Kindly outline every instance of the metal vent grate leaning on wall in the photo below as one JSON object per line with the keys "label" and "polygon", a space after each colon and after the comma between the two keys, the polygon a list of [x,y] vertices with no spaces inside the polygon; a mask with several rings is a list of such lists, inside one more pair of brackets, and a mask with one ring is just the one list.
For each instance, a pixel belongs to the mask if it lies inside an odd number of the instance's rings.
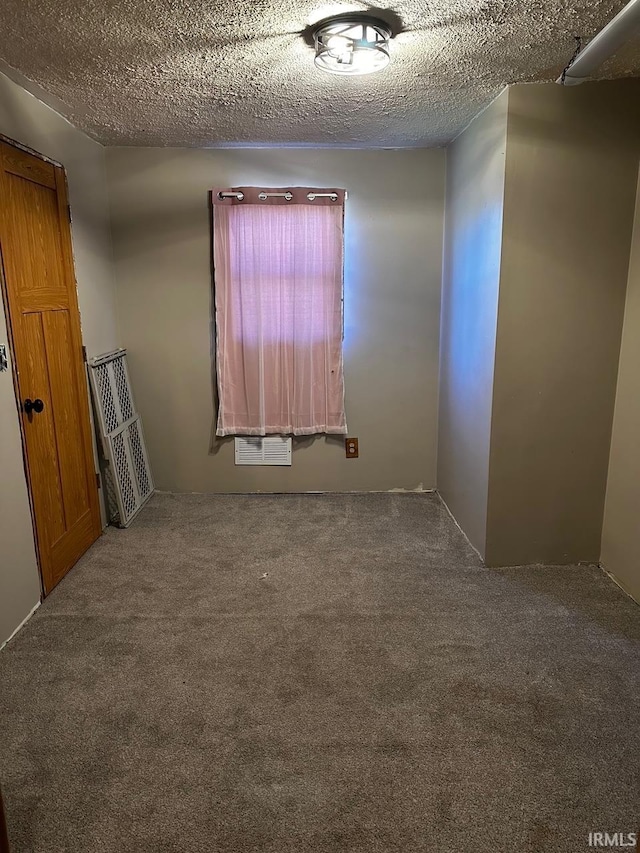
{"label": "metal vent grate leaning on wall", "polygon": [[119,350],[91,359],[89,363],[92,390],[99,422],[106,464],[104,475],[110,521],[126,528],[153,493],[154,486],[145,447],[140,417],[135,410],[126,361],[126,349]]}
{"label": "metal vent grate leaning on wall", "polygon": [[235,465],[273,466],[291,466],[291,438],[276,436],[258,437],[249,436],[235,438]]}

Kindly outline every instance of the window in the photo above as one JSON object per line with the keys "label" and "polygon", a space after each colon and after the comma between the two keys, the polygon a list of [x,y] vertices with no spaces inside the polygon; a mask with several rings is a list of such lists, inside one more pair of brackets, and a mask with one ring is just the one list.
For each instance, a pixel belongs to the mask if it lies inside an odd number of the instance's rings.
{"label": "window", "polygon": [[216,359],[219,399],[217,435],[240,435],[346,433],[342,353],[342,276],[344,191],[334,190],[240,188],[213,192],[216,331]]}

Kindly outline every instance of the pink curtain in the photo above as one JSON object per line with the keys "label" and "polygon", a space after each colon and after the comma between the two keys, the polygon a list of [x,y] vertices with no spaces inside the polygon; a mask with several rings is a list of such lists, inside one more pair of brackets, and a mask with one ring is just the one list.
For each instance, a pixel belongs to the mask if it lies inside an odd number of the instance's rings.
{"label": "pink curtain", "polygon": [[[217,435],[241,435],[346,433],[342,349],[342,292],[344,191],[306,188],[267,189],[244,187],[212,192],[214,211],[214,259],[218,389],[219,395]],[[309,201],[308,193],[331,193],[336,200],[324,195]],[[259,200],[259,192],[279,194]],[[222,193],[242,193],[243,200]],[[283,193],[291,193],[291,200],[284,199]]]}

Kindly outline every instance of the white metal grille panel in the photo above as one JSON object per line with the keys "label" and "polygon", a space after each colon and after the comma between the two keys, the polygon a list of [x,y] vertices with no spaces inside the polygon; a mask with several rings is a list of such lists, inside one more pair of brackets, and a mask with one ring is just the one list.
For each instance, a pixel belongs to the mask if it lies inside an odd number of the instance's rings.
{"label": "white metal grille panel", "polygon": [[121,414],[123,420],[129,420],[134,414],[131,396],[128,374],[126,369],[125,356],[115,359],[111,362],[117,391],[117,397]]}
{"label": "white metal grille panel", "polygon": [[[107,463],[102,469],[103,478],[103,483],[106,489],[108,519],[111,524],[120,524],[120,519],[118,505],[119,498],[116,484],[113,473],[112,466]],[[107,440],[103,438],[103,447]]]}
{"label": "white metal grille panel", "polygon": [[275,466],[291,466],[291,438],[280,436],[272,436],[260,437],[249,436],[235,438],[235,465]]}
{"label": "white metal grille panel", "polygon": [[136,485],[139,495],[142,499],[146,499],[153,490],[152,487],[149,468],[142,436],[142,428],[140,419],[139,417],[131,423],[128,429],[128,438]]}
{"label": "white metal grille panel", "polygon": [[103,424],[103,432],[110,433],[118,427],[119,423],[118,414],[116,410],[110,380],[108,363],[103,363],[94,368],[94,375],[98,385],[98,392],[97,396],[100,401]]}
{"label": "white metal grille panel", "polygon": [[108,437],[116,481],[119,486],[120,496],[123,510],[122,517],[127,518],[133,516],[137,507],[137,503],[132,468],[123,433],[121,432]]}
{"label": "white metal grille panel", "polygon": [[154,492],[154,486],[145,446],[140,416],[136,412],[126,362],[126,350],[120,350],[92,359],[90,363],[91,382],[100,426],[107,466],[104,477],[109,507],[110,520],[125,528]]}

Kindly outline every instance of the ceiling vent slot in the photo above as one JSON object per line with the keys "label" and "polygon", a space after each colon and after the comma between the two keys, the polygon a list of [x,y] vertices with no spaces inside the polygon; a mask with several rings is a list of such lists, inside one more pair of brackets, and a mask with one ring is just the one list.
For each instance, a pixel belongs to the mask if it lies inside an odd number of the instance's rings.
{"label": "ceiling vent slot", "polygon": [[235,465],[269,466],[291,466],[292,441],[290,437],[275,436],[259,437],[248,436],[235,438]]}

